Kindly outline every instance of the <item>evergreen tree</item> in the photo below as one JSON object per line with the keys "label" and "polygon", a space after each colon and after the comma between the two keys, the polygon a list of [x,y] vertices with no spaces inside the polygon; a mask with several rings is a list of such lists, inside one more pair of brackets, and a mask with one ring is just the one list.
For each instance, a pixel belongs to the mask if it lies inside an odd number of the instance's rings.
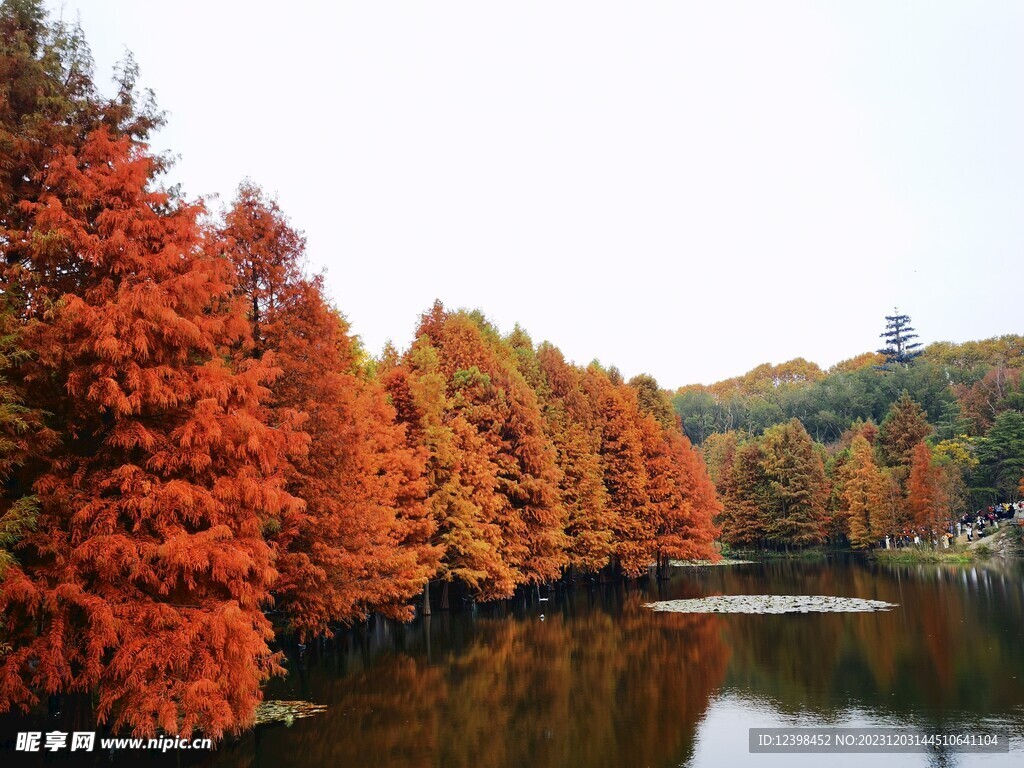
{"label": "evergreen tree", "polygon": [[5,374],[30,357],[28,351],[21,346],[21,334],[11,311],[0,311],[0,580],[7,566],[16,562],[13,551],[16,544],[35,526],[37,511],[36,498],[24,484],[18,482],[18,471],[28,462],[42,455],[53,445],[57,433],[45,426],[42,410],[26,407],[15,389],[6,379]]}
{"label": "evergreen tree", "polygon": [[1017,411],[1004,411],[997,416],[984,438],[978,440],[976,454],[979,464],[976,474],[978,486],[995,501],[1002,501],[1012,498],[1017,487],[1019,478],[1024,474],[1024,413]]}
{"label": "evergreen tree", "polygon": [[886,317],[886,330],[879,335],[885,342],[885,346],[877,352],[885,356],[886,368],[894,365],[907,366],[922,354],[921,343],[914,341],[918,336],[910,325],[911,318],[895,309],[894,314]]}

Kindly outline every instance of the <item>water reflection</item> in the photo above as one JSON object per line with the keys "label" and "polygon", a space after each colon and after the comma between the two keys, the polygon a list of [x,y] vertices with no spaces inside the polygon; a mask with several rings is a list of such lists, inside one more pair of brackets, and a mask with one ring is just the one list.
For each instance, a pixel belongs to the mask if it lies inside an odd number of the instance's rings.
{"label": "water reflection", "polygon": [[799,567],[792,564],[757,571],[718,573],[704,582],[711,590],[732,593],[766,590],[854,596],[898,603],[900,607],[890,612],[796,616],[733,616],[727,622],[727,642],[733,654],[726,685],[774,700],[783,711],[815,710],[823,717],[838,717],[853,704],[892,713],[925,715],[932,721],[1015,713],[1024,703],[1020,681],[1024,679],[1024,654],[1020,653],[1024,622],[1022,581],[1020,570],[955,566],[864,566],[856,564]]}
{"label": "water reflection", "polygon": [[[307,697],[332,704],[328,717],[266,735],[256,752],[258,765],[286,764],[290,756],[302,753],[310,765],[335,765],[358,761],[397,766],[588,766],[716,764],[745,749],[746,728],[765,722],[890,724],[895,722],[950,729],[993,723],[1021,728],[1023,703],[1024,655],[1020,653],[1024,595],[1020,570],[955,566],[879,567],[852,558],[820,563],[787,562],[682,571],[669,583],[638,589],[577,590],[544,603],[519,604],[510,613],[476,617],[444,614],[400,632],[383,624],[371,642],[354,640],[348,651],[311,660]],[[889,601],[901,607],[884,613],[751,616],[654,615],[641,605],[654,599],[757,593],[841,595]],[[899,758],[904,764],[932,764],[937,756],[912,755]],[[942,764],[968,764],[981,755],[943,757]],[[726,739],[717,729],[724,711],[734,733]]]}
{"label": "water reflection", "polygon": [[[753,761],[746,751],[748,727],[789,723],[802,725],[905,724],[953,731],[971,726],[1005,725],[1020,735],[1024,724],[1024,574],[1020,567],[878,566],[853,558],[817,563],[788,562],[682,570],[669,583],[585,588],[473,613],[442,613],[406,627],[380,622],[289,658],[289,677],[271,688],[270,697],[327,703],[328,713],[292,726],[267,726],[207,756],[167,755],[167,763],[228,767],[441,766],[704,766]],[[708,616],[654,613],[641,606],[650,600],[757,593],[851,596],[897,603],[900,607],[883,613]],[[1019,762],[1024,744],[1019,740],[1012,755],[875,755],[887,765],[998,765]],[[757,755],[758,766],[820,765],[822,755]],[[863,764],[864,756],[827,756],[830,767]],[[138,755],[111,755],[113,764],[138,764]],[[9,718],[1,723],[5,734],[15,731]]]}
{"label": "water reflection", "polygon": [[257,765],[281,765],[301,753],[304,765],[465,766],[622,766],[624,754],[638,765],[676,764],[690,756],[698,723],[714,690],[723,682],[728,661],[718,616],[671,616],[655,622],[641,604],[649,598],[638,592],[617,592],[605,601],[585,592],[560,600],[554,612],[547,610],[542,621],[538,604],[513,617],[438,617],[405,632],[403,653],[389,649],[355,672],[336,674],[328,654],[307,671],[310,698],[332,703],[328,715],[261,738]]}

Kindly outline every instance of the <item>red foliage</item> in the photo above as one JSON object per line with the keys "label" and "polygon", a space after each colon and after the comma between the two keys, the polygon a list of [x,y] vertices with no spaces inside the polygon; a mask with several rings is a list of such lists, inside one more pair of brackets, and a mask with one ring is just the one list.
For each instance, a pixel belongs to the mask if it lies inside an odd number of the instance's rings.
{"label": "red foliage", "polygon": [[546,390],[545,416],[551,436],[557,450],[557,461],[562,474],[559,486],[562,503],[567,515],[568,557],[569,565],[581,571],[594,573],[609,564],[613,549],[614,516],[609,507],[600,458],[601,436],[598,415],[585,391],[582,372],[567,363],[559,350],[551,345],[542,345],[537,354]]}
{"label": "red foliage", "polygon": [[931,450],[922,440],[913,447],[910,474],[907,483],[907,503],[912,516],[913,523],[920,528],[942,530],[949,516],[947,512],[947,499],[944,490],[941,468],[933,461]]}
{"label": "red foliage", "polygon": [[604,372],[592,367],[587,370],[587,387],[595,403],[595,409],[599,415],[601,434],[601,455],[605,485],[613,518],[615,554],[623,573],[630,576],[640,575],[653,561],[655,549],[655,524],[649,508],[651,502],[648,490],[648,470],[645,460],[643,435],[640,428],[641,419],[634,390],[622,384],[615,385]]}
{"label": "red foliage", "polygon": [[282,439],[260,419],[260,402],[273,371],[255,361],[237,370],[225,362],[224,350],[247,331],[232,302],[229,265],[205,254],[196,205],[173,204],[165,194],[148,189],[155,163],[143,149],[100,129],[89,136],[80,151],[65,150],[49,164],[42,201],[25,205],[30,225],[31,262],[39,286],[26,310],[34,320],[25,338],[37,355],[21,372],[27,391],[51,412],[62,443],[24,470],[40,498],[39,526],[27,539],[22,566],[11,567],[0,589],[0,604],[13,651],[0,662],[0,706],[32,704],[38,692],[98,691],[98,716],[140,733],[205,731],[216,736],[250,723],[263,681],[278,668],[267,644],[272,632],[262,612],[274,574],[272,553],[261,535],[264,522],[295,505],[279,476]]}
{"label": "red foliage", "polygon": [[[441,371],[437,350],[422,338],[409,352],[402,364],[392,364],[382,376],[403,423],[407,425],[410,444],[427,452],[426,476],[428,484],[427,507],[435,532],[432,540],[439,548],[441,558],[435,576],[445,582],[459,580],[485,599],[511,596],[519,576],[503,556],[504,545],[501,513],[505,503],[498,492],[499,470],[492,444],[470,422],[470,399],[481,401],[486,389],[482,375],[461,377],[459,389],[449,394],[447,380]],[[473,410],[478,415],[483,407],[478,403]]]}
{"label": "red foliage", "polygon": [[344,319],[325,302],[320,279],[306,279],[302,269],[304,242],[277,207],[251,184],[244,184],[227,218],[223,234],[225,251],[234,263],[254,342],[241,356],[271,359],[280,372],[266,405],[268,421],[293,434],[289,449],[288,490],[306,505],[281,519],[270,539],[279,553],[278,566],[281,576],[273,594],[300,637],[327,633],[330,624],[358,621],[374,610],[399,619],[412,618],[409,600],[419,592],[436,566],[436,554],[428,543],[431,530],[424,506],[423,454],[407,446],[404,427],[397,425],[383,388],[360,371],[356,348]]}
{"label": "red foliage", "polygon": [[692,446],[686,436],[673,429],[666,429],[663,433],[671,463],[671,476],[675,490],[672,503],[660,521],[657,538],[659,551],[666,556],[679,559],[700,559],[717,560],[718,556],[713,544],[719,532],[713,521],[722,512],[722,506],[702,456]]}

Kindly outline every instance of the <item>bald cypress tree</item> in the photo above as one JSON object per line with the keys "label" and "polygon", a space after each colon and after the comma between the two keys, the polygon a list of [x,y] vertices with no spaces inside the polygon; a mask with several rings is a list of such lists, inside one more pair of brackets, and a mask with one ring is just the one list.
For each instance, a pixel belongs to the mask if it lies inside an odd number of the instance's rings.
{"label": "bald cypress tree", "polygon": [[780,544],[804,546],[822,541],[824,533],[828,488],[822,460],[815,451],[811,439],[802,425],[796,418],[788,422],[771,428],[763,435],[764,469],[769,480],[771,517],[769,538]]}
{"label": "bald cypress tree", "polygon": [[35,354],[18,370],[28,404],[46,410],[60,440],[47,454],[17,470],[22,488],[33,487],[39,502],[39,520],[0,586],[0,608],[14,652],[0,658],[0,709],[31,706],[41,693],[86,692],[96,696],[98,719],[146,735],[200,731],[216,737],[251,724],[263,681],[279,668],[270,647],[271,627],[263,612],[275,574],[273,553],[263,536],[264,524],[298,502],[283,489],[281,436],[259,417],[274,371],[258,363],[234,367],[225,352],[248,331],[231,291],[230,265],[211,254],[209,241],[200,225],[201,205],[177,203],[151,186],[155,163],[142,146],[100,127],[82,145],[55,156],[46,173],[46,202],[29,205],[29,261],[55,302],[31,302],[32,320],[23,337]]}
{"label": "bald cypress tree", "polygon": [[605,486],[600,451],[602,443],[600,414],[585,388],[584,372],[567,362],[557,347],[544,343],[536,355],[545,383],[544,412],[557,453],[557,461],[561,471],[560,488],[562,503],[566,511],[567,556],[570,567],[585,573],[596,573],[609,564],[613,549],[614,514],[609,505],[609,495]]}
{"label": "bald cypress tree", "polygon": [[624,384],[591,365],[585,373],[596,396],[596,410],[600,414],[601,436],[600,454],[605,485],[614,526],[615,555],[622,572],[629,577],[640,575],[652,562],[655,549],[655,523],[650,513],[649,470],[645,455],[640,413],[635,392]]}
{"label": "bald cypress tree", "polygon": [[769,510],[770,480],[765,469],[765,455],[760,441],[751,441],[737,446],[727,472],[720,482],[719,489],[723,496],[724,508],[718,518],[722,540],[732,545],[745,546],[761,546],[766,542],[770,525]]}
{"label": "bald cypress tree", "polygon": [[668,396],[659,386],[655,378],[647,374],[640,374],[629,380],[629,386],[636,391],[638,405],[642,413],[652,415],[662,428],[669,429],[676,428],[679,420],[672,406]]}
{"label": "bald cypress tree", "polygon": [[909,468],[914,447],[922,440],[932,434],[933,430],[927,420],[927,414],[913,398],[905,390],[892,406],[879,428],[877,442],[881,457],[889,466],[905,468]]}
{"label": "bald cypress tree", "polygon": [[360,350],[343,317],[327,303],[320,278],[307,278],[303,271],[304,241],[275,202],[253,184],[244,182],[220,232],[223,252],[235,268],[236,291],[246,312],[251,334],[237,354],[241,363],[261,359],[279,370],[263,409],[266,421],[287,437],[287,490],[304,503],[272,522],[269,539],[276,552],[279,577],[274,586],[275,605],[301,637],[326,634],[332,623],[352,624],[374,611],[396,618],[410,618],[409,599],[419,593],[437,565],[427,540],[431,531],[422,500],[425,493],[422,455],[407,444],[406,427],[395,424],[395,414],[382,387],[359,366]]}
{"label": "bald cypress tree", "polygon": [[922,440],[912,450],[912,462],[907,487],[907,505],[914,524],[919,527],[936,531],[941,529],[949,516],[947,510],[947,499],[943,488],[941,468],[935,464],[931,449]]}
{"label": "bald cypress tree", "polygon": [[873,534],[871,523],[872,511],[884,505],[884,479],[875,464],[871,447],[864,435],[858,435],[853,439],[850,458],[842,469],[843,487],[841,497],[844,511],[847,517],[849,541],[854,548],[867,548],[877,539]]}

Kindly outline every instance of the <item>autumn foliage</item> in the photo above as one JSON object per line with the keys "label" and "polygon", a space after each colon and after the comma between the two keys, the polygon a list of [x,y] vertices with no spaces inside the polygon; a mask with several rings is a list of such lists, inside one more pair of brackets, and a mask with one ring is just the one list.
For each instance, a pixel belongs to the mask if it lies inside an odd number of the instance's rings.
{"label": "autumn foliage", "polygon": [[325,300],[320,278],[308,279],[303,271],[304,241],[277,206],[250,182],[242,185],[219,234],[219,243],[235,269],[236,287],[251,333],[235,351],[241,365],[256,359],[273,366],[277,376],[263,405],[263,418],[287,436],[287,489],[304,503],[269,522],[268,539],[277,554],[278,579],[274,587],[275,603],[301,637],[326,633],[331,624],[351,624],[374,610],[399,618],[409,618],[408,600],[422,589],[436,560],[428,540],[432,529],[424,507],[423,455],[407,445],[405,428],[395,423],[395,412],[380,384],[360,370],[358,349],[344,319]]}
{"label": "autumn foliage", "polygon": [[769,428],[761,438],[747,441],[734,449],[728,466],[723,468],[719,486],[722,490],[724,507],[720,519],[723,539],[730,543],[743,546],[803,547],[825,541],[828,524],[827,499],[830,489],[822,457],[800,422],[795,420]]}
{"label": "autumn foliage", "polygon": [[0,5],[0,69],[7,85],[0,94],[0,596],[0,711],[34,706],[43,696],[79,692],[93,697],[99,722],[140,735],[237,732],[251,724],[267,678],[282,672],[273,645],[280,635],[307,641],[378,614],[408,620],[431,583],[456,586],[473,600],[508,598],[520,589],[579,575],[640,575],[672,558],[713,558],[719,502],[702,457],[691,447],[656,381],[644,375],[627,384],[614,369],[575,366],[550,344],[535,345],[520,328],[504,336],[478,312],[448,311],[439,302],[423,315],[410,348],[370,359],[305,263],[305,241],[271,197],[247,181],[221,216],[161,185],[164,160],[149,150],[145,137],[161,122],[148,97],[138,93],[130,60],[121,71],[115,99],[97,94],[81,32],[52,23],[36,0],[8,0]]}
{"label": "autumn foliage", "polygon": [[262,610],[276,575],[273,554],[262,533],[265,521],[298,504],[282,484],[282,438],[259,418],[260,401],[274,373],[256,360],[240,367],[226,364],[223,352],[247,331],[232,296],[233,277],[226,263],[214,257],[198,221],[199,206],[170,201],[165,193],[149,190],[154,167],[144,148],[101,127],[90,133],[78,147],[55,149],[42,181],[46,194],[26,206],[27,267],[35,284],[21,310],[26,322],[23,344],[34,353],[16,371],[22,401],[46,411],[57,439],[45,454],[17,469],[21,486],[35,491],[39,510],[37,530],[25,537],[19,564],[8,568],[0,592],[7,637],[14,649],[1,660],[0,683],[7,704],[30,704],[41,691],[98,691],[98,714],[141,733],[206,731],[217,735],[250,719],[263,681],[277,668],[267,643],[273,632]]}
{"label": "autumn foliage", "polygon": [[907,503],[914,524],[920,528],[930,531],[937,531],[943,529],[948,518],[946,494],[944,488],[941,468],[937,466],[933,458],[931,449],[922,440],[912,450],[910,474],[907,484]]}
{"label": "autumn foliage", "polygon": [[505,339],[478,313],[448,311],[438,303],[421,320],[418,339],[406,354],[385,359],[382,375],[413,445],[427,452],[427,505],[442,563],[435,577],[442,582],[462,581],[483,598],[509,597],[517,586],[550,581],[568,568],[578,573],[596,573],[613,564],[627,575],[637,575],[664,557],[714,557],[712,519],[719,505],[704,464],[677,427],[666,429],[639,408],[636,391],[594,365],[584,370],[567,363],[557,349],[546,343],[536,348],[520,330]]}
{"label": "autumn foliage", "polygon": [[842,496],[844,511],[847,517],[848,533],[851,544],[858,549],[867,547],[890,532],[884,529],[878,522],[877,511],[884,507],[884,479],[874,460],[871,446],[863,435],[858,435],[853,441],[851,448],[851,457],[844,467],[844,485]]}

